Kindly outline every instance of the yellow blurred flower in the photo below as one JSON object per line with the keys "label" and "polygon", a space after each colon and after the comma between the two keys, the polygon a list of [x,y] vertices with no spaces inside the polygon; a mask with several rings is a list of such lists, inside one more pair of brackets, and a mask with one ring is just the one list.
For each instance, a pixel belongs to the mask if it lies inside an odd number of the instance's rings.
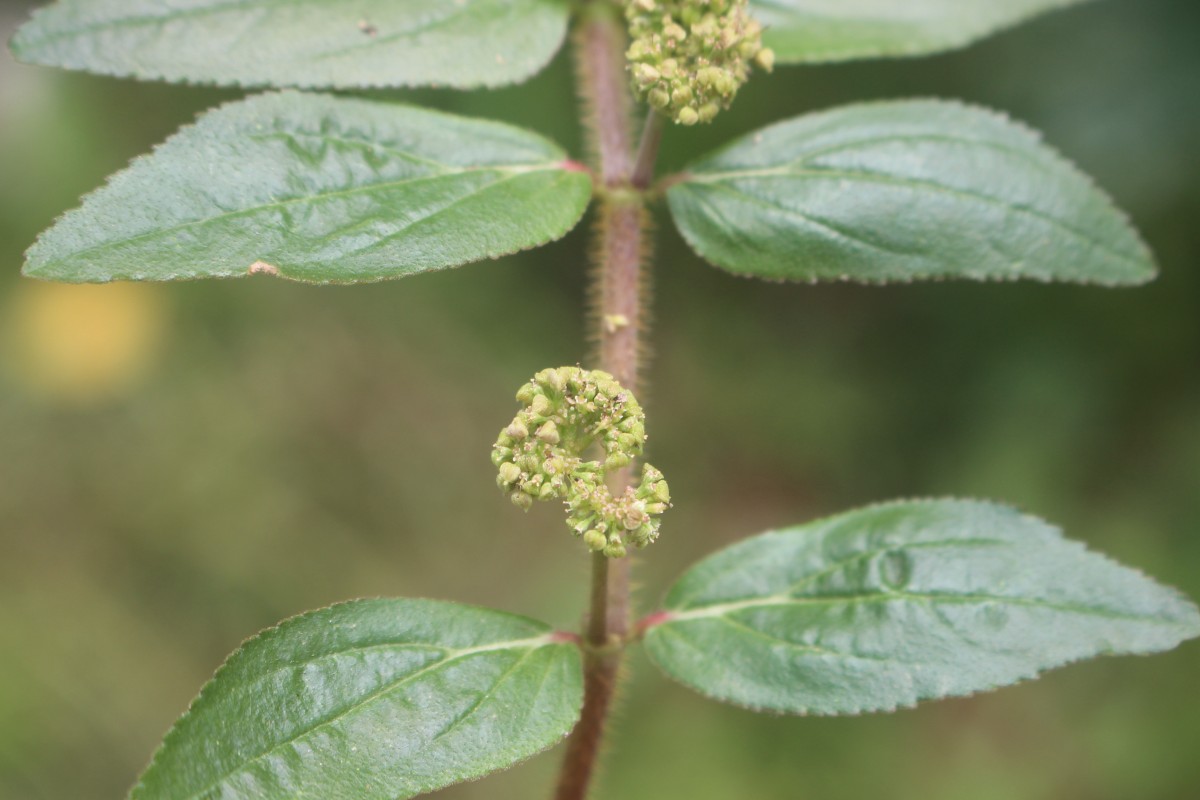
{"label": "yellow blurred flower", "polygon": [[117,396],[134,388],[155,362],[165,330],[165,303],[161,288],[144,284],[69,285],[23,281],[10,294],[4,313],[3,368],[19,386],[46,398],[71,404],[85,404]]}

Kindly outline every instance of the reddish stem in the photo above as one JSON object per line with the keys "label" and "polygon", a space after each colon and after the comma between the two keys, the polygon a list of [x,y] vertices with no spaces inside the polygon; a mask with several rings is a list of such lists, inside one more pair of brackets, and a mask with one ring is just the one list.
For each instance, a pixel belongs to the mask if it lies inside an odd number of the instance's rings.
{"label": "reddish stem", "polygon": [[[625,66],[626,33],[615,4],[594,1],[585,5],[576,38],[577,78],[583,103],[584,121],[596,153],[600,196],[592,296],[594,305],[599,367],[613,375],[621,384],[637,392],[644,283],[642,267],[648,256],[648,222],[641,190],[651,182],[661,126],[651,115],[635,158],[632,148],[631,115]],[[630,626],[630,574],[628,558],[611,560],[599,553],[593,555],[591,603],[584,639],[584,700],[580,720],[569,739],[554,800],[585,800],[592,781],[605,726],[617,687],[623,653]],[[634,475],[632,465],[614,474],[610,487],[621,492]]]}

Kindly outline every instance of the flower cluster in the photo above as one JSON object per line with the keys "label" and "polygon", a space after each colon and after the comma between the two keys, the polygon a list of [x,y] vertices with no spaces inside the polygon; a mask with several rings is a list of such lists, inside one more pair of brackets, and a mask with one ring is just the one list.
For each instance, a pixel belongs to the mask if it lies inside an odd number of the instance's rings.
{"label": "flower cluster", "polygon": [[[571,367],[543,370],[517,392],[516,399],[525,406],[502,432],[493,448],[492,461],[498,469],[497,482],[517,506],[527,510],[535,500],[562,499],[566,504],[568,526],[590,549],[614,558],[626,555],[628,545],[641,548],[657,539],[660,521],[656,518],[670,506],[669,490],[661,472],[647,464],[642,466],[640,482],[614,497],[605,483],[608,471],[625,466],[642,453],[646,437],[644,413],[635,398],[608,373]],[[603,450],[603,461],[584,460],[583,453],[594,444]]]}
{"label": "flower cluster", "polygon": [[710,122],[722,108],[728,108],[740,86],[748,79],[752,62],[770,73],[774,63],[774,53],[761,42],[762,26],[748,15],[747,0],[626,0],[625,11],[632,42],[627,52],[634,92],[652,107],[683,125]]}

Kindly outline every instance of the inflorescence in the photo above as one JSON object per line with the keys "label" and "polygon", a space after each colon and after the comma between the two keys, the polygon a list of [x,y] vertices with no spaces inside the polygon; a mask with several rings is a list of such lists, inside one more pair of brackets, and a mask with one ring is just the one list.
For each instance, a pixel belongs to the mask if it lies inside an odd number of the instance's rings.
{"label": "inflorescence", "polygon": [[[613,497],[605,481],[608,472],[628,465],[642,453],[646,437],[644,413],[634,396],[605,371],[585,371],[577,366],[543,370],[517,392],[516,399],[525,406],[502,432],[493,448],[492,461],[499,471],[497,481],[515,505],[527,510],[535,500],[562,499],[567,507],[567,524],[576,536],[581,536],[588,548],[614,558],[625,556],[628,546],[643,547],[657,539],[660,522],[657,518],[670,506],[669,490],[661,472],[646,463],[642,466],[640,483]],[[582,454],[595,443],[603,450],[603,461],[585,461]]]}
{"label": "inflorescence", "polygon": [[770,73],[774,64],[774,51],[762,47],[760,24],[749,16],[746,0],[626,0],[625,11],[632,42],[626,54],[629,61],[634,92],[652,107],[680,124],[687,125],[711,121],[721,109],[728,108],[740,86],[749,78],[751,62]]}

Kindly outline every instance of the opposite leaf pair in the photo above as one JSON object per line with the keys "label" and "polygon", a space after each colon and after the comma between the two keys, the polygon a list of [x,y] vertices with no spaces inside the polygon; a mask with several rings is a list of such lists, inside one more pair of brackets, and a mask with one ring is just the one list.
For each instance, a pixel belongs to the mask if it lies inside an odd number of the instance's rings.
{"label": "opposite leaf pair", "polygon": [[[493,258],[558,239],[576,225],[593,195],[591,176],[554,144],[527,130],[399,105],[323,95],[285,92],[255,96],[208,113],[85,199],[82,208],[68,213],[31,248],[25,270],[30,276],[65,281],[154,280],[236,276],[261,271],[319,284],[383,280]],[[948,277],[1001,280],[1018,278],[1123,284],[1143,282],[1155,274],[1150,254],[1116,208],[1090,181],[1026,130],[993,113],[948,102],[910,101],[850,106],[768,126],[663,181],[673,217],[688,242],[708,261],[732,271],[768,279],[892,281]]]}
{"label": "opposite leaf pair", "polygon": [[[790,713],[842,714],[895,709],[926,699],[969,694],[1033,677],[1043,670],[1099,654],[1154,653],[1200,634],[1200,612],[1178,593],[1065,539],[1045,523],[1002,506],[973,501],[933,500],[885,504],[749,539],[699,562],[668,592],[664,608],[641,623],[648,654],[667,674],[709,696],[748,707]],[[304,614],[260,634],[232,655],[169,734],[131,795],[132,800],[171,800],[243,797],[263,800],[404,799],[510,766],[557,742],[573,728],[582,702],[581,657],[576,638],[527,619],[490,610],[428,600],[358,600]]]}

